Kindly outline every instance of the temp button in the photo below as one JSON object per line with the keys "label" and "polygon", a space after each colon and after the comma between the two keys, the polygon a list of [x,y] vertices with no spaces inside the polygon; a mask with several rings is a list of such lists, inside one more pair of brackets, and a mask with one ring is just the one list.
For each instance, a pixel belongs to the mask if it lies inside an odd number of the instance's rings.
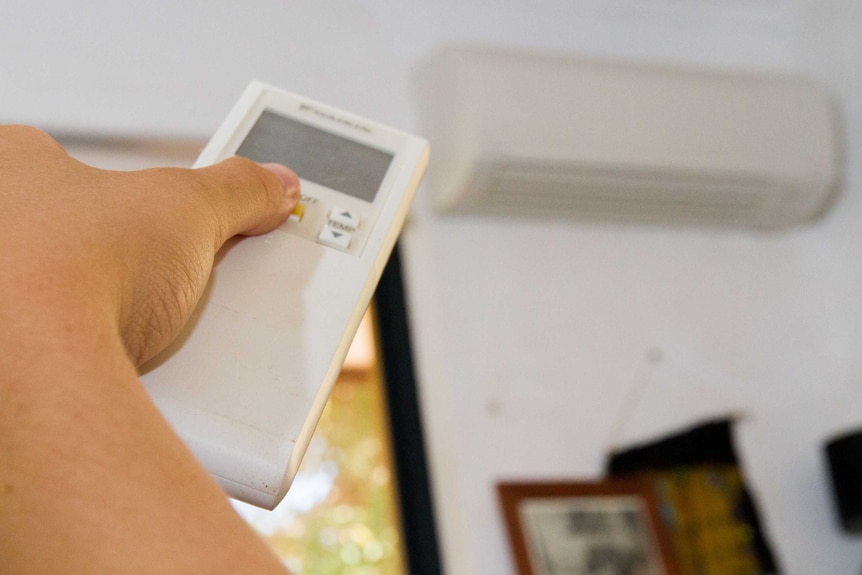
{"label": "temp button", "polygon": [[335,248],[343,250],[349,249],[352,239],[352,234],[339,229],[337,229],[329,225],[325,225],[321,231],[318,240],[322,243]]}
{"label": "temp button", "polygon": [[329,221],[354,230],[358,229],[361,217],[355,212],[348,209],[344,209],[336,206],[331,209],[329,216]]}

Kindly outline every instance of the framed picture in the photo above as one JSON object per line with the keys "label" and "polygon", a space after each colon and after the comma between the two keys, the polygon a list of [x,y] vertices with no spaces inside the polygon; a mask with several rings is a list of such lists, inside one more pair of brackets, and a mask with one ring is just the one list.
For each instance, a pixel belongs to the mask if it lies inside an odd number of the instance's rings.
{"label": "framed picture", "polygon": [[624,480],[608,480],[599,482],[526,483],[500,483],[498,490],[519,575],[677,575],[668,541],[662,528],[655,497],[649,483]]}

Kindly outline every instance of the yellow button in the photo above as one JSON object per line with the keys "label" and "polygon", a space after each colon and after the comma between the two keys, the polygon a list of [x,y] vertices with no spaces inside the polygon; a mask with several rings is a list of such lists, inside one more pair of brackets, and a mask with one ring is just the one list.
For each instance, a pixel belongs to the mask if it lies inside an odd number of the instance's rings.
{"label": "yellow button", "polygon": [[292,222],[300,222],[304,216],[305,212],[305,204],[300,202],[301,203],[297,203],[291,214],[289,215],[288,220]]}

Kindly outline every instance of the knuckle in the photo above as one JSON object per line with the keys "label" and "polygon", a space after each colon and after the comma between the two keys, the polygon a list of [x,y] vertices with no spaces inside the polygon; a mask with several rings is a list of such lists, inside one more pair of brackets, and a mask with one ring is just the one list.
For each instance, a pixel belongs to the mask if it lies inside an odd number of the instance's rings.
{"label": "knuckle", "polygon": [[252,160],[237,156],[235,156],[224,161],[223,165],[230,176],[227,181],[231,187],[229,193],[240,194],[248,201],[259,202],[268,206],[277,204],[280,193],[280,187],[275,177]]}
{"label": "knuckle", "polygon": [[207,173],[210,177],[210,181],[215,181],[211,197],[215,205],[219,207],[218,215],[233,233],[243,233],[258,226],[263,221],[279,213],[283,202],[284,190],[279,178],[249,158],[233,157],[213,166]]}
{"label": "knuckle", "polygon": [[65,149],[51,136],[46,132],[33,126],[21,125],[9,125],[0,127],[1,132],[0,141],[6,146],[14,146],[15,148],[34,151],[46,151],[59,152],[65,155]]}

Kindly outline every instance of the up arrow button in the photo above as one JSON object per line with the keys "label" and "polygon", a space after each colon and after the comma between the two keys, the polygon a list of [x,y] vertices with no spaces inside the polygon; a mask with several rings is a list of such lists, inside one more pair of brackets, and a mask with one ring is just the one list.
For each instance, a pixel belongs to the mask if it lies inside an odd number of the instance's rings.
{"label": "up arrow button", "polygon": [[350,210],[338,207],[334,207],[329,214],[329,221],[334,224],[335,224],[341,229],[345,229],[349,231],[355,231],[359,227],[361,218],[358,214]]}

